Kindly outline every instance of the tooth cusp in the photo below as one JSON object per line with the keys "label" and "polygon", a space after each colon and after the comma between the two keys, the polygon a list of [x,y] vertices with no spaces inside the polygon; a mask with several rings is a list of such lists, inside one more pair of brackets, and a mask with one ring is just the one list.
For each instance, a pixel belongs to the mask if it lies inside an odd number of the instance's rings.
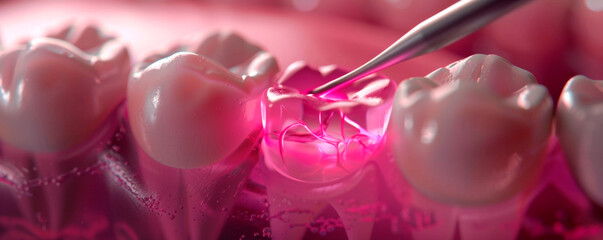
{"label": "tooth cusp", "polygon": [[228,32],[218,32],[204,39],[189,45],[180,45],[165,53],[147,57],[144,62],[136,67],[128,85],[128,108],[134,134],[141,147],[150,157],[167,166],[178,168],[197,168],[216,164],[234,152],[242,142],[261,128],[259,100],[260,93],[274,82],[274,78],[278,71],[278,67],[273,57],[256,46],[250,44],[236,34]]}
{"label": "tooth cusp", "polygon": [[[95,52],[88,53],[65,41],[51,38],[35,38],[20,46],[15,50],[6,50],[5,54],[0,54],[3,76],[0,80],[2,84],[3,100],[0,104],[0,137],[3,141],[19,148],[35,152],[59,152],[76,146],[92,136],[125,97],[125,89],[130,66],[129,56],[125,47],[109,39],[102,42],[96,42],[100,48]],[[119,54],[106,54],[109,50]],[[111,49],[102,47],[112,45]]]}
{"label": "tooth cusp", "polygon": [[113,39],[113,37],[106,34],[95,24],[91,22],[81,21],[76,21],[65,25],[56,31],[49,33],[47,37],[59,39],[70,43],[83,51],[88,52],[93,52],[97,50],[109,41]]}
{"label": "tooth cusp", "polygon": [[[463,204],[479,204],[498,201],[515,194],[535,180],[549,138],[552,113],[552,101],[545,88],[533,83],[531,74],[518,70],[500,57],[479,55],[462,60],[448,68],[438,69],[426,78],[414,78],[403,82],[399,85],[394,102],[390,127],[390,136],[395,158],[403,174],[412,185],[425,194],[441,201]],[[510,78],[511,82],[499,82]]]}

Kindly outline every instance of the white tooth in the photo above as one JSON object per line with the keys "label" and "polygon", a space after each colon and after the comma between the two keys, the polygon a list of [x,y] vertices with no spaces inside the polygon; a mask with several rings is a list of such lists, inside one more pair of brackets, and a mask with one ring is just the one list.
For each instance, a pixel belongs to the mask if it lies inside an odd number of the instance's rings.
{"label": "white tooth", "polygon": [[123,46],[108,42],[96,56],[87,54],[62,41],[44,38],[31,40],[28,46],[2,54],[0,61],[3,70],[0,91],[2,98],[0,105],[0,139],[17,147],[36,152],[55,152],[65,150],[91,137],[120,102],[124,100],[129,66],[128,54]]}
{"label": "white tooth", "polygon": [[138,74],[139,78],[131,81],[128,96],[129,114],[135,137],[143,149],[154,159],[166,165],[179,168],[193,168],[207,166],[217,162],[233,152],[254,129],[260,126],[259,105],[248,92],[241,78],[234,75],[212,61],[192,53],[178,53],[154,63]]}
{"label": "white tooth", "polygon": [[165,239],[217,239],[228,214],[250,171],[257,162],[257,153],[254,149],[261,136],[259,93],[272,84],[278,69],[274,58],[234,34],[226,33],[213,36],[196,44],[178,46],[172,50],[186,52],[159,54],[149,57],[134,71],[128,86],[128,111],[133,133],[140,147],[139,152],[142,178],[147,189],[156,193],[161,208],[166,210],[168,214],[158,216]]}
{"label": "white tooth", "polygon": [[[109,117],[125,97],[127,80],[130,68],[129,56],[124,46],[112,40],[87,37],[79,39],[81,44],[88,44],[98,46],[92,51],[79,48],[65,41],[48,38],[40,38],[34,39],[15,49],[8,49],[0,54],[0,135],[3,161],[9,161],[28,173],[23,181],[24,186],[29,189],[30,195],[18,201],[22,216],[37,225],[42,224],[49,229],[58,230],[73,220],[74,212],[81,210],[81,205],[87,203],[79,197],[70,194],[80,191],[82,186],[99,180],[92,176],[83,176],[74,181],[61,177],[75,168],[87,168],[97,161],[94,148],[100,139],[111,135],[115,123]],[[92,211],[96,207],[86,207]]]}
{"label": "white tooth", "polygon": [[247,87],[255,90],[254,94],[258,94],[262,92],[273,84],[273,77],[278,73],[278,67],[275,59],[268,53],[256,46],[248,42],[236,33],[228,31],[220,31],[211,34],[203,41],[188,48],[192,52],[205,56],[224,66],[234,74],[242,76]]}
{"label": "white tooth", "polygon": [[564,153],[567,158],[575,177],[578,181],[583,189],[591,199],[603,207],[603,162],[601,160],[603,153],[603,81],[599,80],[592,80],[584,76],[577,76],[570,79],[563,90],[557,106],[556,131]]}
{"label": "white tooth", "polygon": [[193,52],[205,56],[219,63],[223,66],[235,73],[242,67],[245,67],[246,63],[254,59],[257,54],[263,51],[258,47],[248,42],[239,35],[233,32],[227,31],[221,31],[210,34],[205,40],[203,40],[187,49]]}
{"label": "white tooth", "polygon": [[[401,83],[395,97],[390,126],[390,135],[395,158],[403,175],[417,191],[443,205],[464,206],[468,209],[503,204],[510,212],[501,213],[494,219],[466,217],[472,211],[466,210],[450,212],[439,210],[440,218],[458,221],[461,227],[474,221],[492,221],[500,224],[513,222],[521,208],[508,203],[515,201],[512,197],[529,188],[537,178],[546,151],[551,129],[552,101],[545,87],[535,83],[531,74],[514,66],[498,56],[474,55],[446,68],[439,69],[425,78],[410,79]],[[517,233],[518,226],[514,229],[507,229],[509,234],[498,234],[503,239]],[[462,232],[464,238],[472,238],[480,235],[474,231]],[[441,239],[451,238],[451,232],[443,230],[433,230],[442,232]]]}
{"label": "white tooth", "polygon": [[[259,104],[253,99],[267,87],[271,85],[279,69],[273,57],[255,46],[248,43],[238,35],[228,32],[219,32],[198,43],[187,46],[181,46],[177,49],[193,51],[197,54],[179,53],[171,56],[159,55],[147,58],[148,62],[158,59],[155,63],[146,62],[137,67],[129,84],[129,106],[134,132],[143,149],[152,157],[166,165],[181,168],[191,168],[210,165],[223,158],[234,150],[259,123]],[[181,126],[191,126],[190,130],[183,130]]]}
{"label": "white tooth", "polygon": [[77,21],[70,24],[64,26],[56,31],[47,34],[47,37],[63,40],[72,44],[82,51],[88,52],[92,52],[98,50],[104,44],[114,38],[104,34],[99,27],[94,24],[90,22],[82,21]]}
{"label": "white tooth", "polygon": [[294,63],[287,70],[279,82],[282,86],[268,89],[262,100],[262,115],[265,135],[262,144],[262,150],[264,154],[263,168],[271,215],[276,217],[271,218],[272,238],[277,239],[302,239],[309,221],[316,219],[326,207],[331,206],[337,213],[343,224],[349,239],[367,239],[371,237],[374,221],[361,221],[375,217],[375,211],[355,211],[363,207],[374,206],[377,200],[376,178],[377,171],[374,165],[368,164],[381,144],[395,87],[390,80],[377,77],[372,77],[356,82],[328,95],[323,99],[301,94],[300,91],[306,91],[343,73],[333,68],[322,68],[318,72],[301,63]]}

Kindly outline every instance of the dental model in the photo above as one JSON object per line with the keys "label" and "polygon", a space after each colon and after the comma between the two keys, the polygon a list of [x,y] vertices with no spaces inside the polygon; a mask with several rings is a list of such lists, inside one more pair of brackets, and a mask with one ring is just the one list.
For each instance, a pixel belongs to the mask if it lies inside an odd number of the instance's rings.
{"label": "dental model", "polygon": [[[83,176],[76,181],[70,181],[69,176],[96,163],[96,148],[99,142],[113,134],[117,120],[113,116],[118,106],[126,98],[126,87],[130,69],[130,59],[126,47],[111,37],[105,35],[94,25],[76,23],[61,29],[59,33],[40,38],[34,38],[16,47],[3,50],[0,54],[0,132],[2,163],[15,166],[19,170],[8,175],[21,176],[22,180],[15,185],[24,192],[19,197],[18,204],[23,216],[31,222],[51,230],[57,230],[66,225],[75,212],[85,207],[89,213],[103,204],[85,202],[84,185],[91,185],[103,180],[98,176]],[[102,194],[103,189],[98,189],[97,193]]]}
{"label": "dental model", "polygon": [[600,160],[603,155],[603,146],[600,139],[603,134],[603,81],[599,80],[592,80],[584,76],[576,76],[569,80],[562,93],[557,107],[556,124],[556,132],[566,157],[575,177],[588,196],[596,203],[600,206],[603,206],[603,161]]}
{"label": "dental model", "polygon": [[[422,208],[435,210],[437,224],[432,228],[413,232],[416,239],[452,239],[455,224],[458,220],[462,239],[480,239],[487,236],[491,239],[515,239],[525,204],[525,194],[537,178],[545,156],[551,132],[552,110],[552,101],[546,89],[537,83],[531,74],[494,55],[474,55],[435,71],[424,78],[415,78],[404,81],[399,85],[394,102],[390,126],[389,136],[394,157],[403,176],[419,193],[413,203]],[[470,227],[480,222],[488,222],[488,228],[482,229]]]}
{"label": "dental model", "polygon": [[374,218],[374,213],[369,208],[377,203],[377,171],[372,159],[381,146],[389,116],[395,85],[391,80],[376,76],[369,76],[340,89],[319,97],[303,94],[328,80],[341,76],[344,72],[331,66],[322,67],[318,71],[310,68],[301,62],[295,62],[288,68],[279,82],[279,86],[268,89],[262,100],[262,119],[265,133],[262,145],[265,160],[261,162],[269,204],[270,215],[274,216],[270,220],[273,239],[301,239],[308,228],[312,228],[325,234],[329,226],[313,226],[309,223],[316,219],[329,205],[336,211],[349,239],[367,239],[371,237],[374,221],[365,219]]}
{"label": "dental model", "polygon": [[[188,47],[180,46],[171,52],[183,52],[171,55],[167,54],[162,57],[154,56],[148,57],[135,73],[129,84],[128,102],[130,118],[134,133],[142,149],[154,159],[168,166],[187,169],[207,166],[217,162],[230,154],[260,125],[259,104],[257,98],[262,91],[272,84],[272,79],[278,71],[277,63],[269,54],[246,42],[236,34],[223,32],[214,34],[198,44]],[[190,126],[186,131],[182,126]],[[196,54],[183,53],[189,51]]]}
{"label": "dental model", "polygon": [[120,102],[125,99],[127,79],[129,73],[130,59],[125,46],[110,38],[105,37],[93,26],[74,26],[67,28],[54,38],[35,38],[15,49],[5,50],[2,54],[2,83],[0,91],[2,95],[0,106],[0,137],[4,142],[29,151],[47,153],[64,151],[90,138],[100,127]]}
{"label": "dental model", "polygon": [[216,239],[240,189],[257,160],[257,152],[254,148],[261,138],[260,94],[273,83],[278,67],[274,58],[256,46],[250,44],[238,35],[230,32],[218,32],[201,41],[188,45],[177,46],[167,53],[148,57],[134,72],[128,86],[128,112],[133,134],[140,147],[139,165],[146,189],[156,194],[160,207],[168,212],[159,216],[165,239]]}

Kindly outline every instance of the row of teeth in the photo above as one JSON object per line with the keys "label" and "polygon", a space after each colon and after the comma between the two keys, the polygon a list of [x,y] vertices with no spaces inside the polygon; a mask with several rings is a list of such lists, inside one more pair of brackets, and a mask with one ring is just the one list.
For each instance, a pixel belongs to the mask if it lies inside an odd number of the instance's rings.
{"label": "row of teeth", "polygon": [[[39,169],[54,165],[50,160],[86,145],[102,128],[126,98],[127,118],[137,144],[141,175],[146,189],[157,194],[164,206],[182,206],[189,214],[159,216],[164,237],[170,239],[195,238],[216,239],[226,216],[220,209],[230,209],[255,163],[255,142],[263,135],[260,168],[265,179],[271,214],[303,209],[308,212],[271,219],[273,237],[279,239],[302,239],[306,228],[290,227],[312,221],[328,206],[333,207],[341,219],[350,239],[367,239],[371,237],[374,222],[360,220],[375,217],[374,213],[350,210],[378,204],[376,181],[384,177],[392,188],[409,184],[428,201],[451,205],[478,207],[506,202],[533,186],[545,159],[553,126],[578,181],[593,201],[603,206],[603,174],[601,138],[603,134],[603,82],[578,76],[569,80],[561,96],[553,122],[553,103],[546,89],[537,83],[531,74],[496,56],[475,55],[435,71],[424,78],[412,78],[398,85],[381,76],[371,76],[324,96],[310,96],[303,93],[344,73],[339,68],[325,67],[315,70],[302,63],[292,64],[277,81],[278,65],[271,55],[234,34],[221,32],[191,44],[178,46],[165,53],[151,56],[133,68],[126,47],[92,26],[73,25],[45,38],[36,38],[18,47],[0,52],[0,136],[3,156],[0,171],[10,181],[7,164],[18,168],[33,164]],[[37,193],[50,204],[60,206],[53,210],[45,206],[52,228],[62,228],[67,190],[45,188]],[[33,220],[42,203],[21,203],[21,212]],[[68,160],[76,163],[59,163],[72,166],[91,161],[89,156]],[[39,175],[53,176],[63,171],[65,167],[47,167],[54,170]],[[397,177],[386,177],[395,161]],[[209,204],[209,198],[218,200],[219,204]],[[26,179],[41,177],[21,174]],[[507,231],[511,239],[517,231]],[[210,221],[209,215],[220,216]]]}

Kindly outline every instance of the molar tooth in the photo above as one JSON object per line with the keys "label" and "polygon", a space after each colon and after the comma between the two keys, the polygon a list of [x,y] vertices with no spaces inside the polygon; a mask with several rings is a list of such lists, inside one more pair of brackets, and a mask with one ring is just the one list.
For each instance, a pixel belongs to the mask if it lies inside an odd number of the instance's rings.
{"label": "molar tooth", "polygon": [[[80,176],[77,181],[71,179],[69,174],[73,169],[90,167],[97,162],[95,148],[98,143],[110,137],[115,130],[117,110],[119,105],[125,98],[127,78],[130,70],[130,59],[125,46],[110,38],[95,38],[88,35],[78,39],[80,45],[96,46],[96,49],[80,48],[67,41],[55,38],[34,38],[21,45],[11,49],[7,49],[0,53],[0,135],[3,161],[10,162],[27,172],[23,184],[31,194],[18,202],[23,217],[37,225],[42,224],[52,230],[57,230],[70,223],[73,213],[82,209],[89,202],[82,199],[86,194],[72,196],[76,193],[85,191],[86,185],[97,184],[102,180],[95,176]],[[92,212],[103,204],[99,204],[92,207],[86,206],[87,212]],[[92,25],[86,27],[86,31],[101,32]],[[97,194],[102,195],[103,189],[97,189]]]}
{"label": "molar tooth", "polygon": [[[237,147],[259,124],[259,115],[254,114],[257,102],[247,93],[242,80],[211,60],[192,53],[177,53],[150,65],[140,74],[138,80],[134,80],[128,95],[133,132],[142,148],[154,159],[168,166],[180,168],[194,168],[208,166],[222,159],[234,151]],[[184,131],[183,126],[191,129]]]}
{"label": "molar tooth", "polygon": [[[255,148],[261,135],[259,95],[267,87],[273,84],[278,67],[273,57],[256,46],[250,44],[236,34],[228,32],[219,32],[197,42],[176,46],[166,53],[158,54],[148,57],[136,67],[128,84],[128,110],[133,133],[138,143],[142,178],[148,190],[157,194],[160,207],[165,213],[158,216],[165,239],[217,239],[228,214],[244,182],[257,161]],[[169,178],[169,182],[162,179]]]}
{"label": "molar tooth", "polygon": [[[458,222],[463,239],[479,239],[483,231],[470,227],[482,221],[489,222],[495,226],[510,225],[505,234],[497,234],[502,239],[513,239],[520,227],[511,223],[519,222],[524,206],[520,199],[530,188],[536,180],[546,152],[551,129],[552,101],[545,87],[536,84],[532,75],[497,56],[474,55],[446,68],[438,69],[426,78],[415,78],[404,81],[399,85],[394,102],[389,135],[394,157],[404,177],[419,194],[412,201],[415,205],[434,210],[436,218],[446,222],[435,226],[430,234],[415,230],[414,236],[427,239],[435,234],[441,239],[449,239],[453,237],[449,227]],[[495,216],[487,217],[484,213],[499,208],[503,209]]]}
{"label": "molar tooth", "polygon": [[271,217],[272,236],[276,239],[302,239],[306,228],[292,227],[291,223],[306,226],[320,215],[321,211],[330,206],[336,211],[349,239],[370,239],[376,211],[359,211],[359,209],[377,204],[377,170],[372,162],[375,154],[379,150],[389,116],[389,111],[395,87],[392,81],[376,76],[368,77],[322,97],[309,96],[301,93],[320,85],[322,81],[335,78],[344,72],[333,67],[323,68],[318,71],[308,67],[302,62],[291,64],[279,82],[281,86],[268,89],[262,98],[262,115],[265,135],[262,144],[264,158],[261,162],[270,203],[270,215],[279,217]]}
{"label": "molar tooth", "polygon": [[[101,58],[83,52],[69,44],[55,39],[40,38],[30,41],[27,47],[10,52],[5,56],[9,62],[5,63],[4,71],[12,65],[14,69],[3,73],[2,86],[3,101],[0,107],[0,135],[3,140],[17,147],[36,152],[56,152],[66,150],[91,137],[116,107],[125,97],[127,75],[129,71],[129,58],[124,46],[119,47],[110,42],[106,44],[113,47],[102,48],[98,54],[105,57]],[[103,73],[98,72],[93,66],[102,66]],[[105,54],[109,50],[113,54]]]}
{"label": "molar tooth", "polygon": [[603,161],[600,160],[603,155],[603,148],[601,142],[603,134],[603,81],[599,80],[592,80],[584,76],[576,76],[569,80],[563,90],[557,106],[556,131],[564,153],[567,158],[575,177],[578,181],[582,188],[593,201],[602,206],[603,206],[603,188],[601,184],[603,181]]}

